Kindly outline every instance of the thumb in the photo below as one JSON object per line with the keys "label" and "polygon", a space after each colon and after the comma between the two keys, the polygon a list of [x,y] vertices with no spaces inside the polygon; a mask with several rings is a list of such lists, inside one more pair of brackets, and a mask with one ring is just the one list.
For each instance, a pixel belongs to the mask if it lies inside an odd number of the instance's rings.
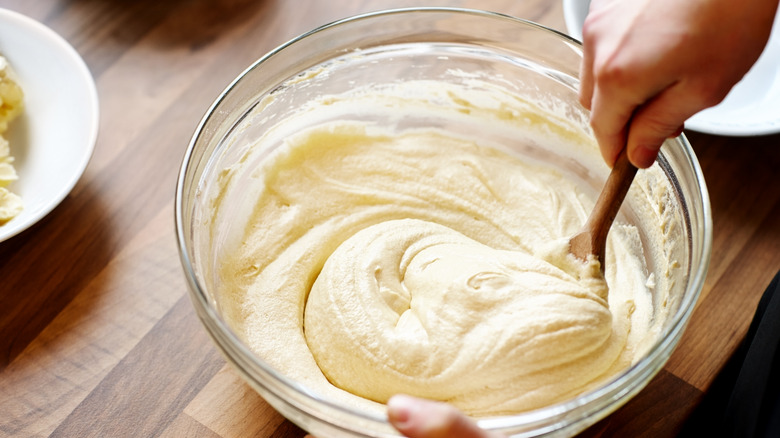
{"label": "thumb", "polygon": [[499,438],[499,436],[480,429],[474,422],[451,405],[445,403],[426,400],[404,395],[395,395],[387,402],[389,422],[408,438]]}

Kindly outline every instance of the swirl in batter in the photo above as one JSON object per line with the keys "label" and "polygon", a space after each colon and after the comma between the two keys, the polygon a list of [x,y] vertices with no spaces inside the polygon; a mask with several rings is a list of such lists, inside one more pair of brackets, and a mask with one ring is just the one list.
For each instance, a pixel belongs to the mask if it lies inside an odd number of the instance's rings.
{"label": "swirl in batter", "polygon": [[[341,402],[358,406],[382,403],[399,392],[450,402],[474,416],[516,413],[568,399],[626,368],[634,359],[638,343],[648,329],[648,317],[634,318],[634,309],[653,314],[635,228],[617,225],[609,235],[607,283],[600,274],[597,262],[579,263],[566,254],[565,240],[580,228],[593,204],[571,181],[555,169],[528,163],[501,149],[432,129],[391,132],[358,123],[330,122],[297,134],[267,158],[255,173],[263,182],[238,249],[226,255],[221,267],[221,305],[227,318],[259,356],[291,378]],[[606,283],[619,285],[608,292]]]}

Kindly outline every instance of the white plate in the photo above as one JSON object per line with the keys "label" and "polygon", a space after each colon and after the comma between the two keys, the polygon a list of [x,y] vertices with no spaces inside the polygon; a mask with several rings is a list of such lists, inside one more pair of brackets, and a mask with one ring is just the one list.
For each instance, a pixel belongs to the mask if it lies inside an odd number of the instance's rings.
{"label": "white plate", "polygon": [[21,197],[25,209],[19,215],[0,227],[0,242],[22,232],[52,211],[68,194],[81,176],[92,155],[97,135],[99,118],[98,97],[94,81],[85,63],[73,47],[51,29],[28,17],[5,9],[0,9],[0,54],[6,57],[17,75],[25,96],[25,108],[22,114],[11,123],[8,135],[11,151],[19,179],[10,185],[9,189]]}
{"label": "white plate", "polygon": [[[719,105],[702,111],[690,118],[684,125],[688,129],[717,135],[742,136],[766,135],[780,132],[780,10],[778,12],[770,39],[760,58],[752,68]],[[563,0],[564,17],[569,34],[575,38],[582,40],[582,27],[589,8],[590,0]]]}

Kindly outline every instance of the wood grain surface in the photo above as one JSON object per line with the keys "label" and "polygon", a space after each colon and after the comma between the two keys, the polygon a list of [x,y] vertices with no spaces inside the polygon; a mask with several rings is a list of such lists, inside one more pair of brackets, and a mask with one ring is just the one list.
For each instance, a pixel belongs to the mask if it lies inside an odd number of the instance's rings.
{"label": "wood grain surface", "polygon": [[[52,213],[20,235],[0,243],[0,436],[131,437],[302,437],[305,433],[275,412],[231,370],[208,338],[189,301],[174,239],[173,200],[176,177],[188,141],[203,114],[222,89],[247,66],[268,51],[295,36],[332,20],[379,9],[418,6],[454,6],[486,9],[526,18],[565,31],[560,0],[401,1],[375,0],[0,0],[0,5],[43,22],[68,40],[84,58],[96,79],[101,107],[100,132],[93,158],[75,189]],[[709,185],[715,229],[712,262],[704,290],[684,338],[663,371],[631,402],[586,432],[584,436],[674,436],[743,337],[762,291],[780,267],[780,135],[730,139],[688,132]]]}

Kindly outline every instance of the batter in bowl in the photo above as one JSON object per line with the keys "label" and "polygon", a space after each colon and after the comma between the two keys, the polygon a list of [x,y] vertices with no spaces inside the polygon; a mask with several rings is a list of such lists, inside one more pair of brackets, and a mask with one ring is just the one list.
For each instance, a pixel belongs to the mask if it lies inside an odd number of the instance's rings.
{"label": "batter in bowl", "polygon": [[[252,181],[251,205],[219,260],[220,306],[229,322],[259,356],[287,376],[340,403],[374,410],[394,394],[403,393],[446,401],[474,416],[509,414],[533,409],[571,398],[625,369],[642,354],[665,316],[661,301],[654,297],[654,279],[649,275],[637,228],[627,225],[614,225],[608,240],[606,279],[601,276],[597,262],[582,263],[567,254],[566,240],[580,229],[594,203],[569,175],[542,163],[527,160],[495,143],[433,127],[382,126],[364,121],[329,118],[285,137],[284,144],[254,160],[251,151],[241,166],[226,171],[224,189],[214,206],[218,212],[227,193]],[[340,99],[324,103],[337,108]],[[506,112],[527,121],[518,111]]]}

